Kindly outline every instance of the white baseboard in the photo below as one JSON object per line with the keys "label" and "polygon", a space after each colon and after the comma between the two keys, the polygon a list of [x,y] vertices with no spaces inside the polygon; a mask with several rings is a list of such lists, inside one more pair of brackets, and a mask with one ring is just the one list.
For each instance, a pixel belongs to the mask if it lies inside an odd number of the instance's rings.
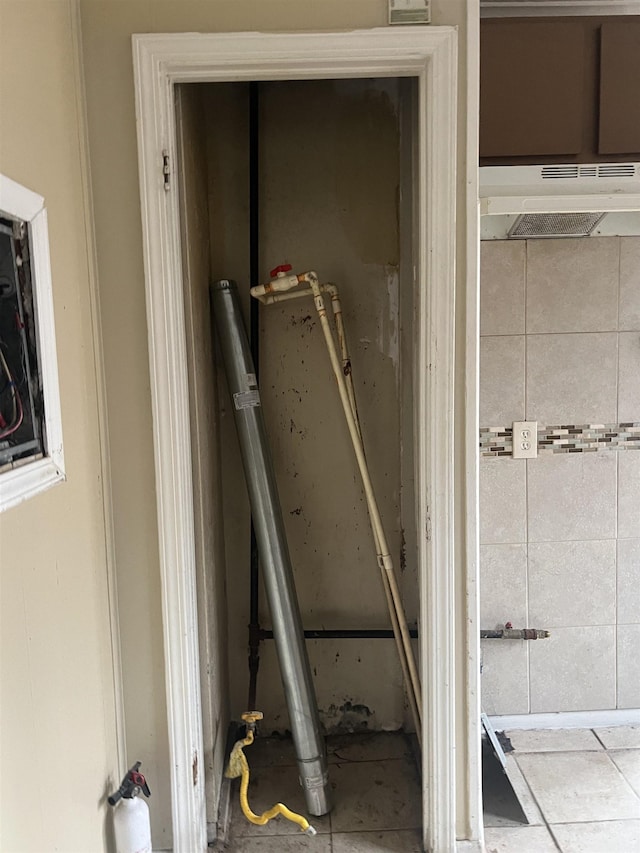
{"label": "white baseboard", "polygon": [[610,710],[586,711],[492,716],[488,717],[495,730],[544,729],[609,727],[627,725],[640,725],[640,709],[618,709]]}

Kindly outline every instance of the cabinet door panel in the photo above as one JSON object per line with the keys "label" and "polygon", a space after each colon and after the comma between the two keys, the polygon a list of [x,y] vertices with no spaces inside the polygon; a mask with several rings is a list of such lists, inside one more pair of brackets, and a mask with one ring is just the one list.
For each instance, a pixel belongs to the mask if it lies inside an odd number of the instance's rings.
{"label": "cabinet door panel", "polygon": [[640,152],[640,21],[620,21],[603,23],[601,30],[600,103],[599,134],[599,154],[627,154]]}
{"label": "cabinet door panel", "polygon": [[527,22],[526,26],[517,22],[485,21],[481,28],[480,157],[544,155],[576,155],[581,151],[585,94],[584,70],[585,46],[585,31],[578,22]]}

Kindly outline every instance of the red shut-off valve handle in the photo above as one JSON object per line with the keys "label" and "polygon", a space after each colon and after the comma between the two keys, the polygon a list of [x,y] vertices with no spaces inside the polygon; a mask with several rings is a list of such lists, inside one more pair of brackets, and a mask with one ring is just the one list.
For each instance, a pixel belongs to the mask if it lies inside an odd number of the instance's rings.
{"label": "red shut-off valve handle", "polygon": [[270,270],[270,282],[252,287],[250,291],[252,296],[263,302],[263,297],[269,297],[275,294],[282,293],[294,289],[299,284],[306,280],[308,273],[296,274],[291,272],[292,268],[291,264],[282,264]]}
{"label": "red shut-off valve handle", "polygon": [[276,267],[270,271],[270,278],[274,278],[281,274],[286,274],[292,270],[291,264],[283,264]]}

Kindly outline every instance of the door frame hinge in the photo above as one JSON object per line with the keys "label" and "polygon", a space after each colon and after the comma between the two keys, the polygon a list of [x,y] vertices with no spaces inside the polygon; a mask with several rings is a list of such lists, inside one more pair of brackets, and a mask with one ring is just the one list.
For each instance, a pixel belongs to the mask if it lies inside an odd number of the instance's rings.
{"label": "door frame hinge", "polygon": [[164,190],[168,192],[171,188],[171,171],[170,156],[168,150],[164,149],[162,152],[162,170],[164,185]]}

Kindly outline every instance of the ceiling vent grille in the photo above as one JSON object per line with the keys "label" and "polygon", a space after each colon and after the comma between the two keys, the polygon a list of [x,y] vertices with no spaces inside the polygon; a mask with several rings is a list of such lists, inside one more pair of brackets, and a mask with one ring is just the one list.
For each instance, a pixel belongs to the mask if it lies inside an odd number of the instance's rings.
{"label": "ceiling vent grille", "polygon": [[636,164],[630,163],[622,163],[618,164],[602,164],[598,166],[598,177],[609,178],[613,177],[626,178],[632,178],[636,177],[638,170]]}
{"label": "ceiling vent grille", "polygon": [[614,178],[621,179],[633,179],[640,175],[637,164],[633,163],[604,163],[602,164],[576,165],[551,165],[541,167],[540,175],[543,180],[566,180],[590,178],[610,179]]}
{"label": "ceiling vent grille", "polygon": [[605,214],[600,212],[594,213],[565,213],[523,214],[518,217],[508,233],[508,238],[513,239],[540,238],[582,237],[590,235]]}

